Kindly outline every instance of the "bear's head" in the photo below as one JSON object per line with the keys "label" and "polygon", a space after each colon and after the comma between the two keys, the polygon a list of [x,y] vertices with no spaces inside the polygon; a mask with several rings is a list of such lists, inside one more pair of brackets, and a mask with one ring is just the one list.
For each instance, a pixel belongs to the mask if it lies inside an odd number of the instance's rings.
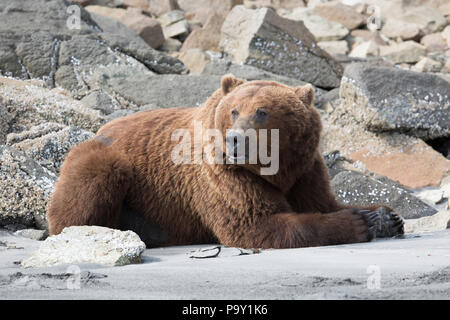
{"label": "bear's head", "polygon": [[243,166],[260,174],[276,174],[278,171],[268,170],[264,173],[261,169],[271,165],[267,161],[279,161],[280,169],[288,170],[292,163],[311,162],[318,147],[321,128],[320,116],[313,106],[314,90],[312,86],[308,85],[292,88],[277,82],[269,81],[255,81],[245,82],[231,75],[227,75],[222,78],[222,98],[215,111],[214,122],[215,129],[220,130],[224,139],[224,155],[228,164]]}

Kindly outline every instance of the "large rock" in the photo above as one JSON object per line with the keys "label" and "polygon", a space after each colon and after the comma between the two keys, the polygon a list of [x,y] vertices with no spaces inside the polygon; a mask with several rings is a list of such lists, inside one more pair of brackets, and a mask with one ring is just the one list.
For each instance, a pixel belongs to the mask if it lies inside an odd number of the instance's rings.
{"label": "large rock", "polygon": [[30,130],[9,134],[7,138],[7,144],[19,151],[22,151],[26,156],[35,160],[42,166],[55,173],[58,173],[66,155],[72,147],[84,141],[93,137],[93,133],[78,128],[61,125],[54,123],[44,123],[30,128]]}
{"label": "large rock", "polygon": [[404,221],[404,229],[405,233],[417,233],[430,232],[444,230],[450,227],[450,211],[441,211],[431,216],[414,219],[408,219]]}
{"label": "large rock", "polygon": [[438,32],[436,33],[428,34],[421,38],[420,43],[426,47],[428,52],[445,51],[447,48],[446,40],[444,38],[444,33]]}
{"label": "large rock", "polygon": [[202,50],[203,49],[194,48],[185,51],[180,54],[179,58],[188,68],[192,74],[199,75],[202,73],[206,65],[210,62],[210,58],[209,54]]}
{"label": "large rock", "polygon": [[212,93],[220,87],[221,76],[207,76],[203,75],[199,76],[191,75],[187,76],[175,75],[168,75],[150,76],[136,75],[135,77],[128,79],[120,77],[111,79],[109,83],[111,91],[115,92],[130,103],[139,106],[145,106],[148,108],[163,108],[184,106],[189,107],[197,106],[203,104]]}
{"label": "large rock", "polygon": [[414,63],[420,60],[424,56],[426,56],[426,47],[421,45],[414,41],[410,40],[396,44],[381,47],[380,54],[382,56],[396,64],[401,63]]}
{"label": "large rock", "polygon": [[165,41],[161,25],[155,20],[140,13],[140,10],[132,9],[111,8],[102,6],[91,5],[86,7],[86,10],[92,13],[96,14],[116,20],[135,32],[137,34],[149,45],[153,48],[159,48]]}
{"label": "large rock", "polygon": [[227,17],[222,27],[221,46],[226,53],[233,57],[235,62],[248,64],[268,71],[308,82],[320,87],[331,88],[339,86],[342,70],[341,65],[316,44],[314,37],[308,30],[301,21],[295,21],[283,18],[277,15],[273,10],[266,8],[255,10],[248,9],[243,6],[235,6]]}
{"label": "large rock", "polygon": [[349,34],[349,30],[345,26],[337,22],[330,21],[320,16],[313,13],[311,9],[307,8],[296,8],[293,12],[286,16],[286,18],[298,21],[302,21],[306,27],[315,37],[317,41],[327,41],[340,40]]}
{"label": "large rock", "polygon": [[137,38],[136,32],[127,27],[116,19],[102,15],[93,12],[89,12],[92,19],[101,29],[105,33],[111,34],[115,34],[127,38],[133,38],[131,39]]}
{"label": "large rock", "polygon": [[419,6],[410,8],[403,13],[403,14],[398,18],[404,22],[418,25],[421,32],[426,34],[436,32],[442,30],[448,23],[446,19],[439,10],[439,9],[428,6]]}
{"label": "large rock", "polygon": [[220,33],[224,18],[214,13],[213,12],[206,21],[202,28],[192,31],[183,43],[181,50],[182,53],[190,49],[196,48],[200,48],[204,50],[220,51]]}
{"label": "large rock", "polygon": [[234,6],[243,4],[243,0],[185,0],[178,0],[179,7],[186,12],[195,11],[198,9],[208,7],[213,8],[216,13],[225,19],[226,16],[231,10]]}
{"label": "large rock", "polygon": [[[207,65],[206,65],[202,73],[204,75],[213,75],[222,76],[230,73],[237,77],[248,81],[257,80],[277,81],[289,86],[293,87],[306,85],[307,83],[303,81],[287,77],[269,72],[252,66],[233,63],[229,62],[231,61],[218,60],[213,61]],[[321,93],[324,91],[316,88],[316,93]]]}
{"label": "large rock", "polygon": [[0,2],[0,65],[1,73],[24,79],[37,78],[46,80],[49,86],[59,85],[83,95],[89,87],[84,81],[85,75],[103,66],[110,68],[122,66],[132,69],[137,73],[144,69],[160,73],[182,73],[185,69],[181,62],[176,59],[154,50],[139,37],[126,36],[104,32],[93,20],[85,9],[80,8],[81,18],[79,25],[73,23],[73,19],[67,11],[71,3],[66,1],[25,0],[9,2],[5,1]]}
{"label": "large rock", "polygon": [[29,80],[23,81],[0,77],[0,109],[7,113],[8,128],[7,133],[24,131],[42,123],[51,122],[78,127],[88,131],[95,132],[108,120],[101,115],[99,111],[86,108],[81,102],[71,99],[65,90],[55,88],[51,90],[42,87],[43,83],[42,81]]}
{"label": "large rock", "polygon": [[356,206],[362,206],[385,205],[390,207],[404,218],[418,218],[432,215],[438,211],[429,206],[400,186],[392,181],[384,177],[380,179],[369,177],[361,173],[354,171],[342,171],[335,176],[331,182],[331,186],[338,200],[347,205]]}
{"label": "large rock", "polygon": [[7,146],[0,146],[0,226],[11,224],[20,224],[29,227],[37,227],[44,230],[47,226],[46,219],[46,210],[47,204],[54,187],[57,177],[53,173],[39,165],[37,162],[29,158],[23,153]]}
{"label": "large rock", "polygon": [[145,245],[135,233],[131,231],[122,231],[96,226],[72,226],[64,229],[59,235],[55,235],[48,238],[42,243],[38,251],[34,252],[31,257],[22,261],[21,266],[25,268],[38,267],[45,267],[63,264],[77,264],[86,263],[99,264],[109,266],[121,266],[141,262],[141,254],[145,249]]}
{"label": "large rock", "polygon": [[391,18],[387,19],[382,29],[382,33],[386,36],[393,39],[401,38],[403,40],[410,40],[418,38],[420,34],[420,29],[418,25],[413,23],[407,23],[397,19]]}
{"label": "large rock", "polygon": [[376,174],[386,176],[408,188],[421,188],[429,186],[439,186],[443,180],[450,172],[450,161],[422,140],[405,134],[389,132],[378,133],[370,132],[362,125],[357,122],[349,109],[340,102],[328,117],[323,119],[324,124],[321,145],[321,149],[325,154],[339,149],[341,156],[353,162],[350,169],[365,172],[372,172]]}
{"label": "large rock", "polygon": [[203,104],[210,95],[220,87],[222,74],[233,73],[238,77],[249,80],[265,79],[279,81],[292,86],[306,84],[305,82],[269,73],[269,72],[248,66],[239,66],[234,64],[220,63],[209,63],[203,71],[201,75],[191,75],[187,76],[177,75],[135,75],[131,77],[116,77],[112,76],[107,79],[103,85],[105,91],[121,98],[121,104],[129,104],[137,111],[145,109],[176,107],[182,106],[191,107]]}
{"label": "large rock", "polygon": [[346,68],[341,84],[340,95],[344,105],[354,117],[356,121],[362,124],[370,130],[378,132],[391,131],[404,132],[425,139],[431,139],[450,136],[450,83],[437,76],[401,70],[394,68],[378,67],[361,64],[352,64]]}
{"label": "large rock", "polygon": [[338,22],[346,27],[347,29],[352,30],[357,28],[365,23],[365,17],[356,11],[353,7],[345,5],[336,1],[332,1],[332,2],[320,4],[315,6],[313,10],[314,13],[321,16],[330,21]]}

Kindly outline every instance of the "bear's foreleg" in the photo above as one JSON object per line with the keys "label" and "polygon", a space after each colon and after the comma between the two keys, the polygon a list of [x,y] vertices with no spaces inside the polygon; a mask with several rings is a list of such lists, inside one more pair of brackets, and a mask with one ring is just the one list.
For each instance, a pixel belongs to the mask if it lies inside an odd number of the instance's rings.
{"label": "bear's foreleg", "polygon": [[219,227],[217,235],[220,242],[226,245],[248,248],[293,248],[332,245],[365,242],[372,240],[375,236],[378,222],[380,218],[377,212],[372,212],[367,210],[351,209],[344,209],[334,213],[323,214],[319,213],[302,214],[294,213],[280,213],[260,218],[250,225],[234,228],[229,225],[227,229]]}
{"label": "bear's foreleg", "polygon": [[76,225],[96,225],[114,228],[118,226],[121,207],[132,179],[132,170],[128,161],[125,157],[108,147],[103,141],[90,140],[82,143],[71,150],[64,163],[54,192],[51,198],[47,214],[49,225],[49,230],[51,235],[60,233],[64,227]]}

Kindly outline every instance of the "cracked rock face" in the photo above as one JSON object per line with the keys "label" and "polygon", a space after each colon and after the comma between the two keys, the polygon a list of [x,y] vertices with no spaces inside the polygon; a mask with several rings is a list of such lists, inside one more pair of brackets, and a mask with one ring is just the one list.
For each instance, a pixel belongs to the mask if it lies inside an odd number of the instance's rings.
{"label": "cracked rock face", "polygon": [[41,166],[35,161],[29,158],[23,153],[8,146],[0,146],[0,225],[19,224],[30,227],[37,227],[41,229],[45,229],[47,225],[46,220],[46,208],[57,178],[56,175]]}
{"label": "cracked rock face", "polygon": [[254,66],[264,70],[294,78],[311,83],[318,87],[329,88],[334,88],[339,86],[342,70],[341,65],[317,45],[313,36],[301,21],[295,21],[283,18],[277,15],[273,10],[266,8],[255,10],[247,9],[243,6],[236,6],[228,15],[222,27],[221,46],[226,53],[233,57],[235,62]]}
{"label": "cracked rock face", "polygon": [[385,177],[374,178],[355,171],[341,171],[331,180],[331,185],[338,200],[347,205],[360,206],[386,205],[393,209],[396,213],[401,215],[404,219],[410,219],[434,215],[437,211],[425,203],[391,180]]}
{"label": "cracked rock face", "polygon": [[42,166],[54,173],[58,174],[65,157],[72,147],[88,139],[92,138],[94,134],[76,127],[72,127],[61,125],[54,123],[45,123],[31,128],[31,129],[17,134],[13,133],[8,135],[7,140],[7,144],[11,146],[15,149],[24,152],[25,155],[37,161]]}
{"label": "cracked rock face", "polygon": [[104,227],[94,226],[74,226],[65,228],[59,235],[55,235],[48,238],[42,243],[40,248],[29,258],[22,261],[21,266],[25,268],[52,266],[63,264],[70,264],[89,263],[100,264],[110,266],[119,266],[141,262],[141,254],[145,249],[145,245],[140,239],[137,234],[131,231],[121,231]]}
{"label": "cracked rock face", "polygon": [[124,65],[131,69],[160,73],[183,73],[186,67],[178,60],[153,49],[137,36],[126,36],[122,33],[109,33],[110,29],[103,31],[83,8],[80,8],[80,21],[79,28],[69,28],[71,15],[67,8],[72,4],[67,1],[22,0],[24,1],[1,1],[0,6],[0,67],[0,74],[26,79],[35,78],[45,80],[49,87],[60,85],[76,94],[82,95],[93,85],[85,79],[102,66],[114,67]]}
{"label": "cracked rock face", "polygon": [[353,115],[356,121],[362,124],[369,130],[374,132],[395,131],[409,134],[426,140],[450,136],[450,83],[435,75],[401,70],[393,68],[378,67],[359,64],[353,64],[346,68],[340,87],[340,95],[344,108]]}

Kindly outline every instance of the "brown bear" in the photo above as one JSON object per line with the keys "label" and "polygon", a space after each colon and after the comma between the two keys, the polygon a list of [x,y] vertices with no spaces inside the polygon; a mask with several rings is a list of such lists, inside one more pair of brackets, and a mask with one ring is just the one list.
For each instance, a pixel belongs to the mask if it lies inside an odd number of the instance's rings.
{"label": "brown bear", "polygon": [[[289,248],[363,242],[372,240],[377,233],[392,236],[403,233],[403,220],[387,207],[351,208],[338,203],[330,187],[328,170],[318,149],[321,127],[321,118],[313,105],[314,91],[310,85],[293,88],[271,81],[243,81],[228,75],[223,77],[221,87],[201,106],[193,108],[176,108],[145,111],[117,119],[103,126],[94,138],[78,145],[71,150],[64,163],[47,213],[51,235],[60,233],[64,227],[75,225],[94,225],[135,230],[150,247],[220,242],[225,245],[247,248]],[[244,160],[238,164],[234,147],[239,144],[234,136],[231,140],[227,132],[248,129],[256,131],[278,129],[278,171],[274,174],[261,175],[261,168],[268,166],[260,161],[249,163],[247,151],[248,138],[244,137],[245,147]],[[175,163],[172,154],[177,146],[193,152],[194,158],[204,153],[205,140],[181,141],[173,138],[175,130],[183,129],[188,133],[195,134],[194,122],[200,123],[203,130],[216,129],[221,133],[226,147],[212,152],[214,158],[221,152],[230,161],[218,162],[204,160],[193,163]]]}

